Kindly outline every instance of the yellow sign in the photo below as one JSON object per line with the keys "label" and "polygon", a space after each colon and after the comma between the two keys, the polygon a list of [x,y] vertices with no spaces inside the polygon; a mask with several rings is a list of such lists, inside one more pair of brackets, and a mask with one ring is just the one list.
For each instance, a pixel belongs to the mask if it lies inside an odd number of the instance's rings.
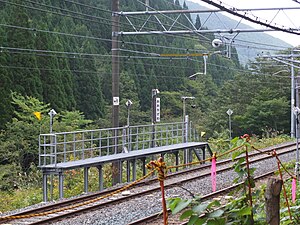
{"label": "yellow sign", "polygon": [[41,112],[33,112],[33,113],[38,120],[41,120]]}

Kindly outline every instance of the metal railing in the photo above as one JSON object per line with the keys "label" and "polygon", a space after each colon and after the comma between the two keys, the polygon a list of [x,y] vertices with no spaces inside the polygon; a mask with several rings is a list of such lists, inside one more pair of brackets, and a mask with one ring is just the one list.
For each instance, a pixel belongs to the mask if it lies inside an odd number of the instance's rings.
{"label": "metal railing", "polygon": [[[181,143],[185,142],[184,135],[188,132],[190,141],[195,132],[192,131],[189,123],[177,122],[179,123],[173,123],[133,126],[127,126],[123,127],[92,130],[86,130],[70,132],[66,132],[47,134],[40,134],[39,139],[39,166],[42,167],[48,165],[85,159],[116,154],[123,152],[127,153],[127,152],[146,149],[153,147],[164,146]],[[186,132],[183,131],[185,127]]]}

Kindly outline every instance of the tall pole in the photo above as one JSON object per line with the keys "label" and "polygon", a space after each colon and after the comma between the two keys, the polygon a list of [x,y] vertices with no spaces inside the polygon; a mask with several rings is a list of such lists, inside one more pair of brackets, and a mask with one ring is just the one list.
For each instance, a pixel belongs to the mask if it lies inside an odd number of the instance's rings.
{"label": "tall pole", "polygon": [[229,118],[229,126],[230,140],[232,139],[232,133],[231,120],[231,116],[233,112],[231,109],[229,109],[225,112],[228,114]]}
{"label": "tall pole", "polygon": [[113,127],[118,127],[119,125],[119,72],[119,40],[118,33],[120,29],[119,28],[119,21],[120,19],[117,13],[119,10],[119,0],[112,0],[112,94],[113,100],[112,98],[113,103],[112,110],[112,123]]}
{"label": "tall pole", "polygon": [[[55,110],[53,109],[51,109],[49,113],[48,113],[50,117],[50,134],[54,133],[53,132],[53,117],[57,114]],[[50,199],[52,202],[53,198],[53,184],[54,186],[53,179],[53,175],[51,172],[50,179]],[[54,149],[53,151],[53,146],[49,147],[51,148],[51,153],[53,156],[54,152],[53,154]],[[51,136],[51,144],[53,144],[54,140],[53,141],[53,136]],[[52,164],[53,162],[53,158],[51,157],[50,163]]]}
{"label": "tall pole", "polygon": [[[119,24],[120,19],[118,14],[119,10],[119,0],[112,0],[112,99],[112,126],[115,127],[119,127],[119,79],[120,75],[119,68],[119,40],[118,33],[120,29],[119,27],[120,23]],[[120,170],[121,166],[119,162],[115,163],[113,163],[112,167],[112,181],[113,185],[121,182],[120,174]],[[114,137],[114,145],[115,147],[114,152],[118,153],[119,151],[118,147],[117,130],[115,130]]]}
{"label": "tall pole", "polygon": [[230,137],[230,141],[232,139],[232,135],[231,126],[231,115],[229,115],[229,127]]}
{"label": "tall pole", "polygon": [[[182,117],[183,123],[183,143],[188,142],[188,120],[186,114],[186,100],[189,99],[194,99],[196,98],[192,96],[192,97],[183,96],[181,97],[183,104],[183,119]],[[190,156],[189,151],[190,150],[186,149],[184,151],[184,163],[187,163],[191,161],[191,157]]]}
{"label": "tall pole", "polygon": [[[295,120],[296,124],[295,128],[296,128],[295,132],[296,138],[296,156],[295,171],[296,177],[299,178],[299,110],[294,110],[294,116],[296,117]],[[299,79],[298,81],[299,77],[298,75],[295,81],[296,100],[296,107],[293,109],[299,109]]]}
{"label": "tall pole", "polygon": [[157,95],[159,92],[159,90],[157,89],[152,89],[152,120],[151,118],[152,122],[152,136],[151,147],[155,147],[155,125],[157,121],[156,114],[157,109],[156,104]]}
{"label": "tall pole", "polygon": [[[295,116],[293,110],[294,110],[295,102],[295,85],[294,68],[294,64],[292,61],[291,70],[291,137],[294,138],[295,136]],[[293,58],[292,56],[292,60],[293,62]],[[292,53],[293,55],[293,50]]]}

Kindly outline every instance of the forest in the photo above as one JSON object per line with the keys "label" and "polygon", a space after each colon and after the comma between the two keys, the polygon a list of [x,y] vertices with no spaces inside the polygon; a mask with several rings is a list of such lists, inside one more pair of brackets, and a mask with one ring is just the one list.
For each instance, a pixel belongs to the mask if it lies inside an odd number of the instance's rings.
{"label": "forest", "polygon": [[[91,128],[102,128],[111,127],[111,101],[112,97],[111,56],[111,2],[106,0],[66,0],[62,1],[50,0],[14,0],[0,2],[0,108],[0,175],[1,181],[0,190],[7,191],[21,187],[24,182],[18,175],[36,170],[38,147],[38,134],[49,132],[49,110],[53,108],[58,113],[53,124],[54,132]],[[207,57],[207,73],[198,75],[193,79],[189,79],[190,75],[201,72],[204,68],[203,57],[150,57],[154,54],[203,53],[225,50],[221,47],[216,49],[210,44],[214,38],[214,34],[206,34],[199,36],[172,35],[158,36],[121,36],[120,41],[120,126],[126,125],[127,113],[125,102],[129,99],[133,102],[131,113],[131,125],[151,123],[151,90],[155,88],[160,89],[161,107],[161,122],[180,121],[182,117],[182,96],[192,96],[196,99],[187,102],[187,113],[198,132],[205,132],[204,139],[217,138],[229,139],[228,119],[227,110],[232,109],[232,136],[238,136],[247,133],[261,137],[289,134],[290,124],[290,80],[288,71],[283,65],[266,63],[265,59],[258,59],[245,65],[240,64],[236,50],[233,45],[230,59],[223,54],[213,54]],[[151,1],[151,7],[162,10],[173,9],[187,9],[186,4],[181,5],[178,0]],[[144,10],[144,6],[137,1],[120,0],[120,11],[131,11]],[[121,30],[129,29],[128,21],[121,19]],[[147,29],[154,29],[158,24],[153,19]],[[199,29],[202,21],[197,16],[194,26]],[[185,18],[180,18],[180,24],[190,27]],[[41,112],[42,118],[38,121],[33,112]],[[131,18],[142,25],[144,18]],[[170,23],[167,18],[163,19],[166,24]],[[274,76],[279,71],[286,71]],[[289,51],[283,48],[282,52]]]}

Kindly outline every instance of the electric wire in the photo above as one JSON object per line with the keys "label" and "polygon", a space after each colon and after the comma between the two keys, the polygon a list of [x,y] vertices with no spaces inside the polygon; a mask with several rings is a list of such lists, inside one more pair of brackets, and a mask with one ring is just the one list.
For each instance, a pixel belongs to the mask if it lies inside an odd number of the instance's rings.
{"label": "electric wire", "polygon": [[202,0],[202,1],[218,8],[221,10],[222,10],[235,16],[237,16],[244,19],[257,24],[271,28],[275,30],[282,31],[288,33],[299,35],[300,35],[300,33],[294,32],[292,28],[284,29],[285,26],[281,26],[284,28],[279,27],[275,25],[271,25],[271,23],[266,23],[259,20],[259,19],[260,18],[255,16],[256,19],[253,19],[245,15],[241,14],[236,11],[234,11],[234,7],[230,9],[222,5],[223,4],[220,0],[220,4],[218,4],[211,0]]}
{"label": "electric wire", "polygon": [[77,12],[70,10],[58,7],[45,4],[29,0],[24,0],[21,2],[27,2],[32,4],[35,5],[43,6],[44,7],[57,10],[65,12],[74,14],[86,17],[92,18],[98,20],[102,20],[106,21],[111,22],[111,20],[103,17],[94,16],[87,14],[79,12]]}
{"label": "electric wire", "polygon": [[[67,36],[72,37],[80,38],[84,38],[99,41],[103,41],[110,42],[113,40],[112,39],[96,37],[92,36],[83,35],[73,34],[61,32],[45,30],[33,28],[23,27],[14,25],[6,24],[0,24],[0,26],[13,29],[18,29],[30,31],[35,32],[47,33],[51,34]],[[124,41],[117,41],[121,44],[136,45],[141,46],[154,47],[167,49],[178,50],[186,51],[188,49],[184,48],[174,47],[159,45],[149,44],[136,42]],[[204,52],[204,50],[190,49],[190,51],[197,52]]]}
{"label": "electric wire", "polygon": [[[45,30],[38,29],[34,28],[30,28],[13,25],[5,24],[0,24],[0,26],[8,28],[16,29],[20,29],[35,32],[48,33],[53,34],[66,36],[80,38],[84,38],[93,40],[110,42],[113,40],[106,38],[101,38],[90,36],[84,35],[72,34],[61,32]],[[178,50],[186,51],[188,49],[184,48],[172,47],[159,45],[147,44],[135,42],[121,41],[117,41],[122,44],[136,45],[161,48],[167,49]],[[251,46],[252,49],[253,48],[261,50],[268,50],[275,51],[279,49],[267,48],[266,48]],[[251,47],[250,46],[246,46],[235,43],[233,46],[238,46],[242,48],[249,48]],[[206,51],[202,50],[189,49],[189,51],[198,52],[204,52]]]}
{"label": "electric wire", "polygon": [[[85,36],[81,35],[76,35],[77,37],[81,36],[79,37],[84,37],[92,39],[101,40],[100,38]],[[74,35],[68,34],[60,32],[54,32],[57,34],[61,33],[59,34],[63,35],[76,36]],[[46,31],[38,30],[41,32],[49,32],[51,31]],[[264,48],[264,50],[275,50],[273,49],[268,49]],[[103,39],[102,40],[103,40],[112,41],[108,39]],[[132,44],[129,42],[127,42],[127,44]],[[59,8],[59,9],[64,10],[64,9]],[[250,47],[248,46],[243,46],[246,47]],[[76,12],[71,11],[74,13]],[[63,14],[66,16],[68,15]],[[33,1],[28,1],[31,2]],[[138,43],[133,43],[136,44]],[[171,48],[173,47],[168,47]],[[259,49],[261,48],[256,48]],[[26,29],[25,27],[24,29]],[[30,29],[29,27],[28,29]],[[241,44],[240,46],[242,46]],[[1,1],[3,0],[0,0]],[[33,30],[34,32],[34,29]]]}
{"label": "electric wire", "polygon": [[[49,53],[62,54],[76,55],[83,56],[88,56],[107,57],[111,57],[111,55],[107,55],[88,53],[82,53],[68,52],[52,51],[48,50],[28,49],[18,48],[4,47],[0,47],[1,50],[7,50],[5,49],[11,50],[15,50],[27,52]],[[141,56],[130,56],[130,58],[139,59],[155,59],[170,60],[170,57],[158,57],[154,56],[150,57],[149,56],[145,57]],[[232,70],[240,72],[244,72],[246,71],[242,69],[232,68],[227,67],[229,66],[225,66],[209,63],[208,61],[207,65],[209,65],[214,66],[219,68]],[[187,60],[190,60],[196,62],[202,63],[203,62],[195,59],[190,58]],[[181,58],[177,57],[179,58],[172,58],[172,60],[186,60],[186,58]],[[128,60],[128,56],[118,56],[121,58],[127,58]]]}
{"label": "electric wire", "polygon": [[[56,12],[46,10],[32,7],[24,5],[22,5],[15,3],[8,2],[1,0],[0,1],[1,2],[2,2],[14,5],[21,7],[23,7],[35,10],[39,10],[39,11],[51,13],[56,14],[63,16],[67,16],[72,17],[78,19],[87,20],[87,21],[91,21],[92,20],[89,20],[79,17],[75,17],[70,15]],[[92,22],[97,22],[99,24],[109,25],[111,24],[107,24],[97,21],[93,21],[93,19]],[[175,37],[175,35],[170,35],[168,36],[173,36]],[[181,36],[176,36],[176,37],[180,37]],[[125,24],[129,26],[131,25]]]}
{"label": "electric wire", "polygon": [[[86,55],[90,55],[92,54],[80,53],[71,53],[74,54]],[[67,53],[65,52],[59,52],[60,53]],[[52,51],[53,52],[58,53],[58,52]],[[100,55],[98,54],[97,54],[98,56]],[[107,56],[109,55],[104,55]],[[70,54],[69,52],[68,54]],[[110,58],[110,55],[109,56]]]}
{"label": "electric wire", "polygon": [[111,15],[112,11],[110,10],[108,10],[93,6],[84,4],[82,3],[72,1],[68,0],[64,0],[64,1],[72,4],[86,7],[92,9],[98,10],[104,12],[110,13]]}
{"label": "electric wire", "polygon": [[300,1],[296,0],[291,0],[293,1],[299,4],[300,4]]}
{"label": "electric wire", "polygon": [[[111,74],[98,72],[92,71],[69,70],[61,69],[57,69],[37,68],[30,67],[12,66],[4,66],[0,65],[0,68],[11,69],[30,70],[47,71],[51,71],[70,72],[86,74],[97,74],[102,76],[100,77],[104,77],[111,76]],[[250,81],[257,83],[272,84],[278,84],[283,85],[285,84],[290,85],[287,83],[278,82],[270,81],[262,81],[263,77],[250,77],[253,75],[249,75],[247,78],[247,83]],[[186,80],[188,77],[169,75],[157,75],[154,77],[161,78],[180,79]],[[229,81],[236,81],[236,79],[230,78],[226,78],[222,79],[218,78],[212,78],[213,80],[218,81],[228,82]],[[144,77],[149,77],[149,74],[132,74],[133,76]],[[265,76],[271,76],[267,74]],[[283,77],[286,78],[288,77]]]}
{"label": "electric wire", "polygon": [[[91,18],[103,20],[111,22],[111,21],[112,20],[108,19],[101,17],[97,17],[86,14],[81,13],[72,11],[71,10],[63,9],[58,7],[54,7],[49,5],[44,4],[31,1],[27,0],[24,0],[33,4],[36,4],[44,6],[49,8],[53,8],[59,10],[72,13],[74,14],[86,16]],[[131,25],[127,23],[123,23],[121,22],[119,23],[130,27],[131,27]],[[160,23],[154,21],[150,21],[148,22],[155,23],[156,25]],[[110,22],[109,24],[107,23],[103,23],[101,22],[101,24],[108,25],[110,25]],[[61,14],[59,15],[69,16],[71,15],[65,14]],[[145,29],[151,30],[151,28],[147,28]],[[36,8],[36,10],[41,10],[37,8]],[[97,23],[100,23],[100,22],[97,21]],[[54,11],[50,11],[48,12],[52,12]],[[111,13],[113,13],[112,10]],[[121,26],[119,25],[118,25],[119,27]],[[79,19],[78,17],[77,19]]]}
{"label": "electric wire", "polygon": [[66,17],[70,17],[76,19],[83,20],[85,21],[97,23],[103,25],[103,24],[107,25],[111,25],[110,24],[106,24],[102,22],[97,21],[85,18],[79,17],[72,15],[65,14],[58,12],[51,11],[47,10],[34,7],[29,6],[16,3],[12,2],[4,1],[5,0],[0,0],[0,2],[8,4],[13,5],[20,7],[26,8],[28,9],[40,11],[46,13],[50,13]]}
{"label": "electric wire", "polygon": [[[234,39],[241,42],[250,43],[258,45],[262,45],[266,46],[275,47],[281,48],[282,50],[287,49],[282,47],[282,46],[271,45],[273,44],[262,43],[247,41],[246,40]],[[179,6],[175,4],[167,1],[165,0],[163,1],[171,5],[178,7]]]}
{"label": "electric wire", "polygon": [[[163,16],[166,18],[170,19],[171,21],[175,22],[185,28],[191,31],[193,31],[191,28],[181,23],[180,23],[177,21],[168,16],[161,13],[159,14]],[[194,31],[195,34],[199,35],[199,36],[204,38],[205,39],[210,41],[210,39]],[[136,0],[136,1],[145,6],[147,5],[139,0]],[[150,7],[153,11],[158,12],[155,8],[148,6],[149,9]]]}

